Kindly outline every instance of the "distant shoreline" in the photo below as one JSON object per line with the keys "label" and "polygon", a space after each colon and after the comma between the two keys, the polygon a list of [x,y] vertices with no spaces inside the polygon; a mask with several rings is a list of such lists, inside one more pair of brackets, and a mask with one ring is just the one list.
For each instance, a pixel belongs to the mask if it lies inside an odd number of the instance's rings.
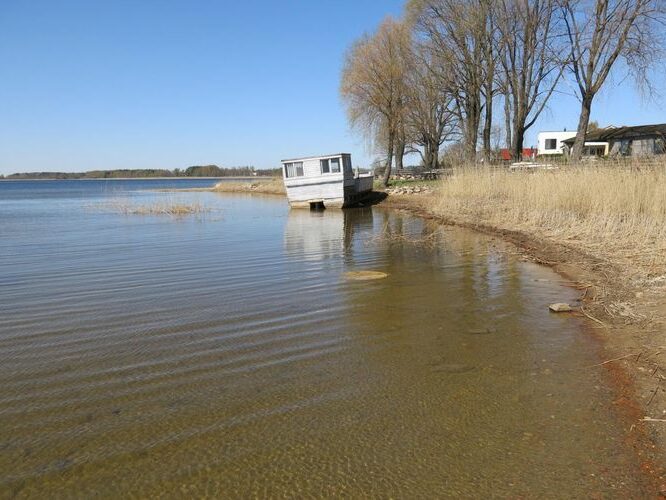
{"label": "distant shoreline", "polygon": [[4,178],[0,179],[0,182],[41,181],[39,182],[64,181],[93,181],[106,180],[110,181],[123,180],[182,180],[186,179],[193,180],[226,180],[224,179],[234,180],[270,179],[272,176],[232,176],[210,177],[202,177],[173,176],[169,177],[112,177],[107,178],[103,177],[73,178],[60,179],[54,178]]}

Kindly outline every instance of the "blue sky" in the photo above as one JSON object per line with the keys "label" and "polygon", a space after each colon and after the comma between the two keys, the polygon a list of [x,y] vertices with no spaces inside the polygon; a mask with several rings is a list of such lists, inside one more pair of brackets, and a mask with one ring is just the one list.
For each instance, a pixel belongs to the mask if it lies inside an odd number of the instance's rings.
{"label": "blue sky", "polygon": [[[0,0],[0,174],[22,171],[76,171],[119,168],[172,168],[213,163],[223,166],[252,165],[258,168],[275,167],[283,157],[342,151],[352,152],[355,165],[367,166],[372,156],[364,140],[349,129],[338,92],[341,65],[348,46],[365,32],[373,30],[385,15],[401,15],[403,0],[232,1],[212,0],[99,0]],[[644,104],[627,81],[601,95],[592,114],[602,125],[665,122],[663,102]],[[571,96],[557,96],[528,137],[528,143],[534,143],[537,131],[576,127],[577,103]]]}

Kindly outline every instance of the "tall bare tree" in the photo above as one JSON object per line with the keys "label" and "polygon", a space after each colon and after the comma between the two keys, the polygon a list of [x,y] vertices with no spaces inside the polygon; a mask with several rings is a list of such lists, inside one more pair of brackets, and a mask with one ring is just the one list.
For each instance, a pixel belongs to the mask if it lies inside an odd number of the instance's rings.
{"label": "tall bare tree", "polygon": [[491,142],[493,126],[493,107],[494,97],[500,88],[498,84],[497,74],[498,56],[499,58],[498,43],[497,14],[496,1],[487,2],[485,19],[486,25],[484,32],[486,39],[484,45],[484,54],[483,67],[484,73],[482,89],[482,94],[484,101],[484,122],[482,135],[483,145],[482,149],[483,153],[484,161],[488,162],[491,160],[492,146]]}
{"label": "tall bare tree", "polygon": [[397,127],[396,137],[394,143],[394,152],[396,172],[397,171],[404,169],[403,165],[404,157],[406,153],[407,145],[407,134],[406,130],[405,117],[401,115],[400,120]]}
{"label": "tall bare tree", "polygon": [[577,132],[571,155],[572,160],[580,160],[584,144],[594,98],[601,89],[618,60],[623,60],[627,68],[640,83],[647,83],[650,67],[659,58],[662,46],[658,26],[664,23],[664,0],[558,0],[566,34],[568,58],[567,62],[575,81],[581,103],[581,108]]}
{"label": "tall bare tree", "polygon": [[405,63],[406,53],[409,49],[409,31],[404,24],[388,17],[381,24],[375,34],[364,36],[354,44],[348,53],[343,67],[340,92],[347,109],[347,113],[352,126],[361,130],[374,144],[383,146],[386,155],[385,168],[383,178],[384,186],[388,185],[396,145],[402,141],[403,117],[405,106]]}
{"label": "tall bare tree", "polygon": [[432,69],[434,56],[431,46],[427,43],[415,45],[408,61],[407,74],[407,104],[405,114],[406,131],[411,143],[417,146],[416,150],[421,156],[424,166],[429,169],[437,169],[439,164],[439,150],[443,143],[450,139],[457,131],[457,120],[453,110],[453,98],[448,92],[445,86],[441,85],[436,74]]}
{"label": "tall bare tree", "polygon": [[497,0],[497,23],[500,36],[500,59],[503,70],[504,87],[506,92],[505,105],[510,106],[511,114],[510,126],[511,150],[513,158],[521,160],[525,133],[536,121],[546,105],[556,86],[563,72],[558,46],[557,13],[556,0]]}
{"label": "tall bare tree", "polygon": [[503,100],[504,106],[504,122],[505,144],[507,150],[512,151],[512,107],[511,94],[506,81],[502,83]]}
{"label": "tall bare tree", "polygon": [[492,0],[411,0],[408,5],[408,11],[415,20],[415,26],[421,37],[429,40],[437,56],[435,60],[438,65],[434,68],[437,72],[440,84],[446,86],[454,101],[463,138],[464,154],[466,160],[472,162],[476,161],[476,150],[483,106],[484,64],[487,40],[487,15]]}

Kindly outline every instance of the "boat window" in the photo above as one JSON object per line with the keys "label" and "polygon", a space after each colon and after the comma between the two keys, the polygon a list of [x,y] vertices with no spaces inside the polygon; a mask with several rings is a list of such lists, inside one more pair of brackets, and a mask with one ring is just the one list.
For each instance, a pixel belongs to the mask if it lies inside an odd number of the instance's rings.
{"label": "boat window", "polygon": [[331,172],[330,171],[329,162],[329,159],[321,160],[320,159],[321,171],[322,174]]}
{"label": "boat window", "polygon": [[301,162],[295,162],[293,163],[285,163],[284,167],[285,171],[285,176],[288,178],[293,177],[304,176],[303,163]]}
{"label": "boat window", "polygon": [[545,142],[545,149],[548,150],[555,150],[557,147],[557,139],[546,139]]}
{"label": "boat window", "polygon": [[333,173],[339,173],[340,171],[340,159],[338,158],[334,158],[330,159],[330,171]]}

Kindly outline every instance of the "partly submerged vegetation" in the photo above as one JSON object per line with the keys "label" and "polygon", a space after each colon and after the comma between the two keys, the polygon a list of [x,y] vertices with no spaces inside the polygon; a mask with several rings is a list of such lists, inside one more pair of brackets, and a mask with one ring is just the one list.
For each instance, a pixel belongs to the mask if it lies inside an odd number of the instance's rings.
{"label": "partly submerged vegetation", "polygon": [[256,193],[260,194],[281,195],[285,195],[286,193],[282,178],[274,177],[273,178],[262,180],[255,180],[248,182],[231,182],[225,181],[217,183],[211,190],[215,192]]}
{"label": "partly submerged vegetation", "polygon": [[128,215],[162,215],[174,217],[181,217],[191,215],[201,215],[210,212],[210,208],[199,202],[183,202],[171,199],[167,199],[146,203],[136,203],[126,200],[113,200],[100,206],[102,210]]}

